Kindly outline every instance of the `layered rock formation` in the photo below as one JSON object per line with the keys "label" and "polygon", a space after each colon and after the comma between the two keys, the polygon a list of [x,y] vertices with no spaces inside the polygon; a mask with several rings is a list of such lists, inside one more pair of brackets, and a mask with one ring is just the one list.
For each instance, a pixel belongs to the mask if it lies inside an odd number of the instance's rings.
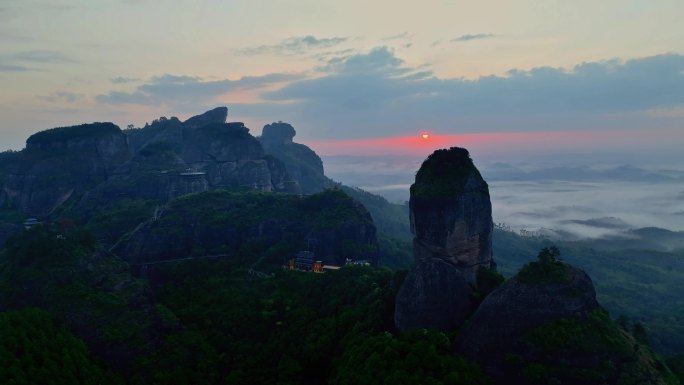
{"label": "layered rock formation", "polygon": [[130,153],[125,136],[118,127],[110,123],[94,123],[70,127],[55,128],[37,133],[27,139],[26,149],[18,156],[5,181],[0,199],[5,207],[12,207],[28,216],[43,217],[51,214],[61,205],[68,200],[76,197],[107,179],[117,167],[130,157]]}
{"label": "layered rock formation", "polygon": [[[292,125],[284,122],[275,122],[265,126],[259,139],[266,153],[282,161],[285,165],[290,176],[297,181],[303,193],[312,194],[337,185],[334,181],[324,175],[324,169],[322,160],[314,151],[307,146],[293,141],[296,131]],[[407,206],[389,203],[385,198],[367,192],[357,188],[340,185],[340,189],[364,205],[372,215],[374,223],[380,233],[396,239],[410,240],[411,236],[407,219]]]}
{"label": "layered rock formation", "polygon": [[[119,190],[115,193],[130,198],[157,199],[163,202],[178,195],[214,188],[237,188],[264,191],[299,192],[298,187],[280,161],[267,156],[259,142],[242,123],[226,123],[228,108],[220,107],[181,122],[176,118],[159,118],[143,129],[122,131],[113,123],[97,123],[50,129],[29,136],[24,151],[3,157],[0,172],[2,187],[0,203],[25,215],[44,218],[52,214],[69,199],[79,201],[82,195],[96,187],[98,191]],[[146,180],[145,187],[139,190],[137,180]],[[111,199],[111,195],[104,194],[103,198]]]}
{"label": "layered rock formation", "polygon": [[[0,225],[5,217],[13,216],[19,218],[14,225],[19,225],[27,216],[49,221],[64,215],[87,224],[104,244],[112,245],[125,231],[131,230],[137,223],[121,223],[111,227],[101,220],[97,227],[92,221],[93,214],[100,212],[120,213],[134,206],[146,209],[146,217],[151,216],[153,208],[179,196],[213,189],[252,190],[267,192],[300,192],[297,181],[292,178],[280,160],[266,154],[259,141],[249,134],[249,129],[239,122],[226,123],[228,108],[220,107],[182,122],[178,119],[161,117],[142,129],[121,130],[113,123],[97,123],[51,129],[37,133],[28,138],[25,149],[16,153],[4,153],[0,160],[0,204],[4,211],[0,213]],[[137,214],[131,216],[131,221],[142,219]],[[102,223],[109,227],[104,232],[99,228]]]}
{"label": "layered rock formation", "polygon": [[259,139],[265,151],[284,162],[292,178],[298,181],[303,193],[309,194],[319,192],[326,188],[332,187],[334,183],[324,175],[324,170],[322,160],[315,152],[305,145],[293,142],[296,131],[290,124],[282,122],[278,122],[267,125],[263,127],[262,134]]}
{"label": "layered rock formation", "polygon": [[417,262],[432,258],[441,259],[457,267],[470,284],[475,284],[477,269],[481,267],[489,268],[492,264],[492,236],[493,228],[492,213],[488,186],[473,163],[466,149],[454,147],[448,150],[437,150],[426,159],[417,173],[415,183],[411,186],[410,207],[411,230],[414,235],[414,256]]}
{"label": "layered rock formation", "polygon": [[471,286],[477,286],[477,269],[489,268],[493,265],[491,240],[493,227],[488,187],[470,158],[467,150],[460,148],[452,148],[447,150],[438,150],[427,158],[416,175],[416,181],[411,187],[410,209],[411,227],[416,265],[406,278],[396,298],[395,323],[400,330],[434,327],[443,330],[453,330],[464,320],[469,311]]}

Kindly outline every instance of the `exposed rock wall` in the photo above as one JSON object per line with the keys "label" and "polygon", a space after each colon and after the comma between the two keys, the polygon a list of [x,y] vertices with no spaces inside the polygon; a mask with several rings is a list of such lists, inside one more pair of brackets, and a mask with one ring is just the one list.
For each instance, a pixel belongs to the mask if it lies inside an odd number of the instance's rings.
{"label": "exposed rock wall", "polygon": [[125,136],[118,127],[110,123],[95,123],[84,125],[52,129],[35,134],[28,138],[26,149],[22,151],[13,170],[6,179],[3,192],[7,206],[20,211],[28,216],[43,217],[48,215],[73,196],[77,196],[106,180],[118,166],[128,159],[130,155]]}
{"label": "exposed rock wall", "polygon": [[416,175],[416,181],[411,187],[410,208],[411,230],[414,236],[413,242],[416,265],[407,277],[396,298],[395,323],[400,330],[434,327],[443,330],[452,330],[460,324],[469,313],[471,285],[477,287],[477,269],[493,267],[492,250],[492,237],[493,225],[488,187],[470,158],[467,150],[460,148],[452,148],[447,150],[438,150],[427,158]]}
{"label": "exposed rock wall", "polygon": [[470,306],[470,288],[458,269],[449,263],[435,258],[429,258],[420,261],[408,274],[403,285],[397,295],[395,321],[396,325],[402,330],[425,328],[433,328],[441,330],[454,330],[467,316]]}
{"label": "exposed rock wall", "polygon": [[315,152],[305,145],[293,142],[293,138],[296,134],[295,130],[290,124],[282,122],[278,122],[267,125],[263,127],[262,134],[259,139],[265,151],[269,154],[282,161],[285,165],[292,179],[298,182],[299,186],[304,193],[310,194],[319,192],[327,188],[332,187],[334,183],[324,175],[323,163],[321,159]]}
{"label": "exposed rock wall", "polygon": [[410,207],[411,230],[414,235],[414,256],[417,262],[424,259],[435,258],[444,260],[459,268],[469,283],[474,284],[478,267],[492,267],[492,237],[493,227],[492,212],[488,186],[471,160],[467,150],[460,148],[435,151],[423,164],[417,174],[415,183],[411,186]]}

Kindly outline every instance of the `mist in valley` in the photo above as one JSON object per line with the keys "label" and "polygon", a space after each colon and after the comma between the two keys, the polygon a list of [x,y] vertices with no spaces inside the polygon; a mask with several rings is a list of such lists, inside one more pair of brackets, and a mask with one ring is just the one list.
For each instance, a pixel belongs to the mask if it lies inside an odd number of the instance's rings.
{"label": "mist in valley", "polygon": [[[514,231],[542,235],[551,239],[564,240],[596,239],[621,240],[638,240],[644,235],[635,230],[654,227],[675,232],[684,232],[684,167],[661,163],[635,166],[624,163],[595,162],[588,164],[550,162],[541,158],[536,161],[528,159],[510,163],[490,162],[485,159],[475,160],[490,188],[495,223],[501,224]],[[409,188],[422,159],[416,156],[357,157],[349,156],[324,156],[326,173],[336,180],[383,196],[391,202],[405,204],[409,197]],[[684,248],[682,241],[673,241],[668,238],[684,238],[681,234],[672,234],[666,239],[660,239],[663,249]]]}

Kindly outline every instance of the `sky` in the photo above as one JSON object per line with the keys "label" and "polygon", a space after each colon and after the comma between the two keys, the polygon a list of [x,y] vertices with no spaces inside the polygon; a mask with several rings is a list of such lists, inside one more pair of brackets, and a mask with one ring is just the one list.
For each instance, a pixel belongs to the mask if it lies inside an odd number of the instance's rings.
{"label": "sky", "polygon": [[[684,141],[684,3],[680,0],[469,0],[377,1],[276,0],[248,1],[192,0],[1,0],[0,13],[0,150],[23,148],[27,136],[42,129],[96,121],[112,121],[123,128],[130,124],[140,127],[160,116],[186,118],[223,104],[229,106],[229,121],[244,121],[256,136],[267,123],[283,120],[296,127],[298,141],[309,144],[323,155],[367,155],[381,152],[421,154],[441,146],[468,145],[475,156],[541,153],[581,154],[603,152],[646,158],[656,155],[684,162],[679,150]],[[431,132],[430,141],[420,140],[420,132]]]}

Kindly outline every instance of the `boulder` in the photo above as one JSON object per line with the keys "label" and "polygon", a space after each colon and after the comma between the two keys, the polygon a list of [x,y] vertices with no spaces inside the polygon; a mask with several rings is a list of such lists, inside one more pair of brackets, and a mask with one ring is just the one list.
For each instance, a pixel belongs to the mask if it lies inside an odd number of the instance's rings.
{"label": "boulder", "polygon": [[443,260],[434,258],[420,260],[407,276],[397,295],[396,304],[395,323],[399,330],[406,330],[422,328],[433,328],[441,330],[454,330],[467,317],[470,307],[469,286],[457,267]]}

